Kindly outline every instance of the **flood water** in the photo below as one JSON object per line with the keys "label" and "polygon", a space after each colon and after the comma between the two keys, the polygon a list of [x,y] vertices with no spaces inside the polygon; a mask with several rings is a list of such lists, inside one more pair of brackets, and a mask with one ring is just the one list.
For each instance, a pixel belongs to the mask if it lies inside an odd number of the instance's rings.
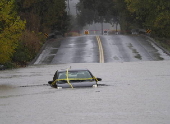
{"label": "flood water", "polygon": [[[48,124],[46,123],[54,124],[58,123],[63,124],[73,124],[77,123],[86,124],[92,124],[97,123],[101,124],[105,123],[110,124],[116,123],[117,124],[147,124],[158,124],[162,123],[166,124],[170,123],[170,84],[170,61],[160,61],[156,62],[152,61],[148,62],[109,63],[105,64],[95,63],[70,64],[48,65],[40,65],[30,66],[26,68],[15,69],[13,70],[0,71],[0,124],[28,124],[32,123],[41,124]],[[53,75],[57,69],[66,69],[71,67],[72,69],[81,68],[88,68],[95,76],[104,79],[98,84],[100,84],[98,88],[60,89],[56,89],[47,85],[47,82],[53,78]]]}

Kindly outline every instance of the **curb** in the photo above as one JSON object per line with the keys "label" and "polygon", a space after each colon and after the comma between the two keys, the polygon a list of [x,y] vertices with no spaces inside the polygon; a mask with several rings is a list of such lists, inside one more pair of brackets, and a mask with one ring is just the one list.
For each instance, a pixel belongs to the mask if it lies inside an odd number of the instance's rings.
{"label": "curb", "polygon": [[51,39],[47,39],[43,45],[40,50],[35,57],[28,65],[29,66],[30,65],[34,65],[34,64],[39,57],[42,52],[46,47],[51,40],[57,40],[62,38],[49,38]]}
{"label": "curb", "polygon": [[36,61],[37,59],[40,55],[44,49],[47,45],[49,41],[50,40],[46,40],[45,42],[38,53],[35,57],[28,65],[33,65]]}
{"label": "curb", "polygon": [[158,47],[164,51],[162,52],[164,52],[168,55],[170,56],[170,52],[166,49],[164,48],[158,43],[153,39],[155,38],[152,38],[146,35],[142,35],[145,36],[147,38]]}

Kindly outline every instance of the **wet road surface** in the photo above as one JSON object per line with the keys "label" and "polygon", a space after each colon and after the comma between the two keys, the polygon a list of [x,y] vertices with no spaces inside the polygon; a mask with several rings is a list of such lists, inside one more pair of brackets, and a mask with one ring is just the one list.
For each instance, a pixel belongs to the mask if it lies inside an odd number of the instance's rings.
{"label": "wet road surface", "polygon": [[130,36],[122,35],[113,35],[115,36],[109,35],[111,36],[100,36],[104,49],[105,62],[107,63],[110,62],[124,62],[143,61],[154,61],[165,60],[170,59],[169,56],[164,53],[155,45],[151,42],[150,42],[148,38],[142,36],[134,35],[128,35]]}
{"label": "wet road surface", "polygon": [[50,64],[71,63],[104,63],[123,62],[146,61],[155,61],[166,60],[170,60],[170,57],[154,44],[151,41],[151,40],[146,37],[137,35],[102,35],[98,36],[92,35],[88,35],[86,36],[72,37],[68,37],[57,41],[57,40],[54,39],[47,45],[42,53],[34,64]]}
{"label": "wet road surface", "polygon": [[94,36],[88,37],[70,37],[65,39],[61,41],[61,45],[57,53],[51,62],[51,64],[62,63],[86,63],[90,62],[93,63],[97,63],[98,61],[98,47],[96,39]]}

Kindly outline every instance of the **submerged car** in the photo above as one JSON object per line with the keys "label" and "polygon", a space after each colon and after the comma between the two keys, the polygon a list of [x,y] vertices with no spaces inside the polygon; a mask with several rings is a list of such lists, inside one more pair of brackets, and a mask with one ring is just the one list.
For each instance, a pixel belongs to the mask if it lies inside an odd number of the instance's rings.
{"label": "submerged car", "polygon": [[69,69],[65,70],[57,70],[55,74],[54,73],[53,81],[50,81],[48,82],[51,86],[59,89],[60,88],[71,88],[88,87],[97,87],[98,85],[98,81],[99,81],[103,80],[101,78],[97,78],[93,76],[91,72],[87,69]]}

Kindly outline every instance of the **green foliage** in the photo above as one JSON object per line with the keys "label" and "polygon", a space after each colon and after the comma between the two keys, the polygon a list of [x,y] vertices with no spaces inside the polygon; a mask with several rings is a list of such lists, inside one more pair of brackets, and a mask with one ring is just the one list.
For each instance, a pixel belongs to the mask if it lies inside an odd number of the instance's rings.
{"label": "green foliage", "polygon": [[126,33],[129,32],[130,29],[132,25],[131,24],[137,25],[134,23],[136,23],[134,19],[132,18],[136,15],[131,14],[127,9],[127,6],[125,2],[123,1],[125,0],[116,0],[114,1],[115,5],[114,7],[115,11],[115,12],[112,14],[116,16],[116,22],[120,24],[121,30],[125,31]]}
{"label": "green foliage", "polygon": [[[66,5],[65,0],[49,0],[51,1],[45,0],[1,0],[0,3],[0,64],[10,63],[14,62],[20,64],[20,65],[24,65],[26,64],[34,58],[39,51],[43,44],[45,40],[44,32],[45,33],[49,33],[53,30],[57,30],[64,34],[67,30],[69,26],[69,18],[65,10],[66,9]],[[25,20],[27,21],[22,21]],[[39,33],[42,32],[44,33]]]}
{"label": "green foliage", "polygon": [[92,24],[94,22],[108,22],[112,23],[115,19],[113,18],[116,18],[112,15],[113,11],[114,13],[115,11],[113,7],[114,3],[112,0],[108,0],[102,1],[104,0],[80,0],[80,1],[77,6],[79,8],[77,8],[79,12],[77,16],[78,21],[79,25],[84,26],[87,24]]}
{"label": "green foliage", "polygon": [[27,20],[27,29],[31,31],[39,32],[50,33],[53,29],[61,31],[63,33],[65,33],[67,30],[69,19],[67,14],[65,10],[66,8],[66,4],[64,0],[49,0],[51,1],[45,0],[18,0],[17,4],[19,5],[18,11],[20,11],[20,13],[21,17]]}
{"label": "green foliage", "polygon": [[77,16],[77,21],[79,26],[83,27],[87,24],[92,24],[94,21],[96,17],[96,15],[94,14],[96,14],[93,10],[85,9],[82,3],[78,3],[77,8],[78,6],[77,10],[78,8],[79,14]]}
{"label": "green foliage", "polygon": [[80,12],[78,16],[78,22],[83,26],[87,24],[91,24],[93,22],[100,22],[102,21],[101,16],[105,22],[115,23],[119,23],[121,27],[121,29],[125,31],[129,31],[134,28],[147,29],[151,29],[152,31],[152,35],[155,35],[161,37],[165,37],[170,38],[170,10],[170,1],[164,0],[80,0],[80,3],[78,4],[78,8]]}
{"label": "green foliage", "polygon": [[162,0],[125,0],[126,4],[127,2],[127,7],[131,14],[135,14],[136,15],[135,18],[139,23],[140,21],[143,28],[147,28],[151,29],[154,34],[161,37],[170,37],[170,34],[168,33],[170,30],[170,20],[169,22],[170,16],[170,10],[169,12],[170,6],[170,1]]}
{"label": "green foliage", "polygon": [[43,34],[39,33],[40,34],[35,34],[35,32],[31,32],[27,30],[22,34],[22,36],[20,40],[19,44],[13,57],[12,60],[19,65],[25,66],[29,62],[34,58],[39,51],[42,46],[44,42],[43,37],[44,37]]}
{"label": "green foliage", "polygon": [[4,64],[5,63],[10,61],[13,54],[14,54],[16,47],[17,49],[18,41],[25,27],[25,21],[22,21],[18,15],[17,17],[17,13],[15,9],[15,1],[13,0],[1,0],[0,3],[0,63]]}

